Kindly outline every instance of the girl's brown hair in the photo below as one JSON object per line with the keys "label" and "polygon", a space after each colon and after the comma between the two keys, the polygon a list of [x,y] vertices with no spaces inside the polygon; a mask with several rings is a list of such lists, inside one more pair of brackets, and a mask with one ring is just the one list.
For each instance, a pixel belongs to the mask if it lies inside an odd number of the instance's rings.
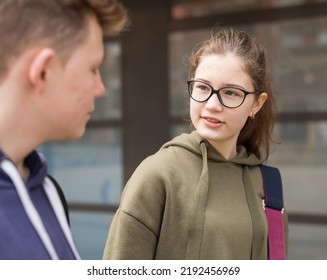
{"label": "girl's brown hair", "polygon": [[260,93],[267,92],[268,98],[254,119],[249,118],[246,122],[239,135],[237,144],[245,146],[248,152],[255,154],[259,159],[267,160],[270,153],[270,142],[276,143],[272,138],[272,132],[275,120],[276,104],[272,89],[272,83],[270,74],[268,72],[265,51],[263,45],[259,43],[256,38],[242,31],[236,30],[230,27],[215,27],[211,33],[208,39],[202,42],[196,46],[188,61],[188,65],[189,69],[188,73],[189,79],[193,78],[202,57],[214,54],[223,55],[227,53],[232,53],[241,58],[244,63],[244,68],[252,80],[254,90]]}

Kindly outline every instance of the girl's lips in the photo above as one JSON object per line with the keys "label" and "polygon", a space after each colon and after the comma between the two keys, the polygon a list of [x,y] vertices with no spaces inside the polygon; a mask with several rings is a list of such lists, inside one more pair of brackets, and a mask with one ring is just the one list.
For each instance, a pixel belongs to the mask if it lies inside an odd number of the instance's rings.
{"label": "girl's lips", "polygon": [[206,126],[210,127],[215,128],[222,126],[224,123],[217,119],[208,117],[202,117],[203,120]]}

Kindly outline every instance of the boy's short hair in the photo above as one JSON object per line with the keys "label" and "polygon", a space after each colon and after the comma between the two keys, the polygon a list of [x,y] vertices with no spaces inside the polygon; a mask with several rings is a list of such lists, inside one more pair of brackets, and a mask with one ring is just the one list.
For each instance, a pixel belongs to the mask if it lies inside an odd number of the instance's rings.
{"label": "boy's short hair", "polygon": [[117,34],[126,26],[128,19],[127,12],[121,3],[115,0],[0,0],[0,79],[7,74],[8,68],[13,59],[19,55],[26,49],[33,46],[51,46],[61,55],[64,61],[69,56],[73,49],[87,37],[88,27],[88,16],[92,15],[96,16],[105,36],[113,36]]}

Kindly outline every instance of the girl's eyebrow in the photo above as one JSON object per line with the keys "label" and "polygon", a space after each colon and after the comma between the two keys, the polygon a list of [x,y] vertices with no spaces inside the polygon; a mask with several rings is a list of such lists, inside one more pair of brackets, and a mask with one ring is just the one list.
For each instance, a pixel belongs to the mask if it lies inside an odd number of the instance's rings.
{"label": "girl's eyebrow", "polygon": [[230,83],[226,84],[226,86],[234,87],[239,88],[244,90],[246,89],[242,86],[237,84],[228,84]]}
{"label": "girl's eyebrow", "polygon": [[[239,88],[244,90],[246,89],[242,86],[237,84],[229,83],[224,84],[222,87],[234,87]],[[194,78],[194,80],[198,80],[206,83],[210,85],[214,88],[211,82],[205,79],[201,78]]]}

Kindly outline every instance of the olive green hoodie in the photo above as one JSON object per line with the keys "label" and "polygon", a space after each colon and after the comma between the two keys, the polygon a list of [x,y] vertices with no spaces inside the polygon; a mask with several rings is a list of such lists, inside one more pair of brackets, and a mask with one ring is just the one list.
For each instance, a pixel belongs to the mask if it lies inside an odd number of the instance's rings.
{"label": "olive green hoodie", "polygon": [[[238,146],[238,155],[230,160],[226,160],[206,141],[195,131],[190,134],[183,134],[162,146],[158,152],[144,160],[135,171],[126,186],[123,192],[120,206],[115,215],[111,225],[103,257],[105,259],[228,259],[267,259],[267,222],[262,204],[263,194],[263,187],[262,178],[259,166],[262,162],[253,154],[248,155],[244,146]],[[285,223],[287,219],[285,214]]]}

